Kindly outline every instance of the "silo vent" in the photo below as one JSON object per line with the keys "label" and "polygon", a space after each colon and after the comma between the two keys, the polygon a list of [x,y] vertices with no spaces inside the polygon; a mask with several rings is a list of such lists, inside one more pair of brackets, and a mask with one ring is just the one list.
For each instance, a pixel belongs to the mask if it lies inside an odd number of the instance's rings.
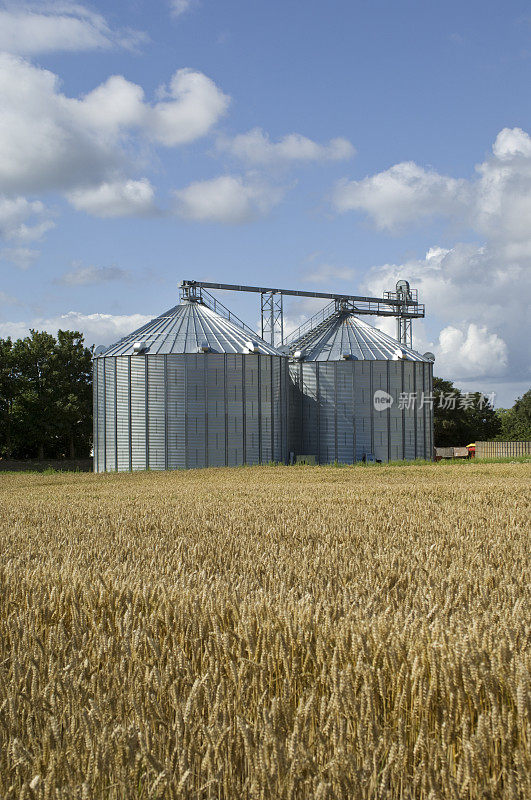
{"label": "silo vent", "polygon": [[253,341],[250,340],[245,343],[246,350],[250,353],[257,353],[259,352],[259,348],[257,343]]}
{"label": "silo vent", "polygon": [[302,360],[304,355],[304,354],[303,350],[296,350],[293,354],[293,359],[298,360]]}
{"label": "silo vent", "polygon": [[430,351],[428,351],[424,353],[423,356],[426,360],[432,363],[435,362],[435,355]]}
{"label": "silo vent", "polygon": [[133,345],[133,351],[135,354],[139,354],[147,351],[148,347],[148,343],[145,341],[136,341]]}
{"label": "silo vent", "polygon": [[198,347],[197,350],[198,353],[206,353],[210,352],[211,349],[208,342],[209,341],[203,340]]}
{"label": "silo vent", "polygon": [[352,356],[351,355],[351,354],[347,352],[343,352],[341,355],[341,359],[344,360],[350,360]]}

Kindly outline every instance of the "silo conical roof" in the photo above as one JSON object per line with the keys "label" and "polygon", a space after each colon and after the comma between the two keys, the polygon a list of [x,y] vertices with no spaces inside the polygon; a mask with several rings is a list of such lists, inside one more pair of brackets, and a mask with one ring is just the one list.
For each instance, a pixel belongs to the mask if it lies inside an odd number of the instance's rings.
{"label": "silo conical roof", "polygon": [[144,343],[141,353],[148,354],[173,354],[196,353],[202,349],[216,353],[247,353],[249,342],[254,343],[253,352],[271,355],[282,355],[278,350],[261,339],[220,315],[203,303],[195,300],[183,300],[180,304],[170,309],[104,350],[99,356],[107,357],[112,356],[132,355],[140,351],[134,345],[140,342]]}
{"label": "silo conical roof", "polygon": [[339,361],[347,357],[359,360],[394,360],[398,358],[413,361],[428,361],[421,354],[355,316],[354,312],[348,309],[339,309],[314,328],[289,345],[290,353],[300,351],[305,361]]}

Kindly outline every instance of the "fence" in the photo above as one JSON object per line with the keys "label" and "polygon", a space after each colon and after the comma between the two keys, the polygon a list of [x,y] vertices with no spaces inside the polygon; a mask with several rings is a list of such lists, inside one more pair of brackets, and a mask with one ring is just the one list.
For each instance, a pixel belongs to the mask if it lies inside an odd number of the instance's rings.
{"label": "fence", "polygon": [[489,442],[476,442],[475,458],[492,458],[531,455],[531,441],[510,442],[494,441]]}

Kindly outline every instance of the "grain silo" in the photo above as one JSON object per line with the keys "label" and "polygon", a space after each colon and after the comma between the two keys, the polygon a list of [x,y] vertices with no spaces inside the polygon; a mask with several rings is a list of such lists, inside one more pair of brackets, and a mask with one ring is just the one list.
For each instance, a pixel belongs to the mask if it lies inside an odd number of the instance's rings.
{"label": "grain silo", "polygon": [[365,459],[386,461],[399,459],[432,458],[433,446],[433,410],[431,404],[433,354],[422,355],[358,318],[349,304],[337,302],[335,310],[303,336],[290,342],[290,450],[300,456],[313,456],[318,463],[351,463]]}
{"label": "grain silo", "polygon": [[98,472],[253,464],[287,460],[288,361],[276,349],[203,303],[200,298],[187,299],[113,345],[97,353],[94,359],[94,470]]}

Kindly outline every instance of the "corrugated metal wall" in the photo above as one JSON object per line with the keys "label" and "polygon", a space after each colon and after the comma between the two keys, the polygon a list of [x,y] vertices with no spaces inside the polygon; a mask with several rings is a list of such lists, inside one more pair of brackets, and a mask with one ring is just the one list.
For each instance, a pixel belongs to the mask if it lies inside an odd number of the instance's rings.
{"label": "corrugated metal wall", "polygon": [[494,458],[531,455],[531,441],[507,442],[501,442],[476,442],[475,458]]}
{"label": "corrugated metal wall", "polygon": [[369,400],[372,428],[373,443],[372,447],[372,451],[377,459],[383,461],[389,460],[389,435],[388,413],[387,409],[380,411],[375,411],[373,404],[373,398],[374,392],[378,390],[388,392],[388,367],[389,361],[372,361],[369,362],[372,373],[372,389]]}
{"label": "corrugated metal wall", "polygon": [[[381,461],[433,457],[433,410],[428,400],[432,392],[432,365],[425,362],[391,361],[293,362],[288,366],[287,359],[275,355],[201,354],[142,355],[97,358],[94,363],[94,471],[166,469],[265,463],[271,460],[286,462],[289,450],[298,455],[315,455],[318,463],[354,463],[370,452]],[[374,409],[373,398],[375,390],[387,392],[393,399],[392,405],[382,411]],[[399,400],[404,393],[416,397],[410,407]]]}
{"label": "corrugated metal wall", "polygon": [[372,373],[370,360],[358,362],[344,362],[353,370],[354,390],[354,409],[356,436],[356,460],[361,460],[364,454],[368,452],[373,452],[372,411]]}
{"label": "corrugated metal wall", "polygon": [[94,360],[94,471],[166,469],[265,463],[271,460],[285,462],[288,455],[288,360],[280,356],[207,353],[102,357]]}
{"label": "corrugated metal wall", "polygon": [[337,460],[341,463],[346,463],[347,459],[351,458],[356,449],[356,433],[354,416],[351,411],[354,386],[354,373],[342,370],[335,363],[336,379],[336,402],[337,406],[336,415],[337,437]]}
{"label": "corrugated metal wall", "polygon": [[166,430],[165,391],[165,379],[164,356],[155,356],[146,359],[147,377],[147,419],[148,445],[148,465],[150,470],[161,470],[166,468]]}
{"label": "corrugated metal wall", "polygon": [[[430,401],[432,386],[432,365],[426,362],[361,360],[348,360],[337,362],[290,362],[290,379],[290,450],[297,455],[314,455],[318,463],[353,463],[361,460],[365,454],[372,453],[380,461],[422,458],[431,459],[433,446],[433,409]],[[378,390],[388,393],[394,402],[384,410],[375,410],[373,402],[374,393]],[[403,393],[413,398],[411,403],[400,401]]]}
{"label": "corrugated metal wall", "polygon": [[[116,419],[117,441],[117,469],[120,471],[129,470],[131,462],[131,444],[130,433],[131,429],[130,420],[130,405],[131,401],[130,386],[130,359],[116,359]],[[98,464],[98,471],[103,471],[104,467]]]}
{"label": "corrugated metal wall", "polygon": [[97,376],[96,387],[97,405],[96,403],[97,413],[94,419],[98,421],[97,429],[98,429],[96,440],[97,442],[96,457],[97,465],[99,471],[105,470],[105,425],[106,421],[105,408],[105,381],[104,372],[105,366],[102,361],[97,361]]}
{"label": "corrugated metal wall", "polygon": [[403,443],[402,439],[403,419],[403,411],[400,407],[400,395],[403,390],[403,385],[402,370],[403,362],[399,361],[388,361],[389,377],[389,393],[393,399],[393,403],[389,410],[389,437],[390,447],[389,460],[403,460]]}

